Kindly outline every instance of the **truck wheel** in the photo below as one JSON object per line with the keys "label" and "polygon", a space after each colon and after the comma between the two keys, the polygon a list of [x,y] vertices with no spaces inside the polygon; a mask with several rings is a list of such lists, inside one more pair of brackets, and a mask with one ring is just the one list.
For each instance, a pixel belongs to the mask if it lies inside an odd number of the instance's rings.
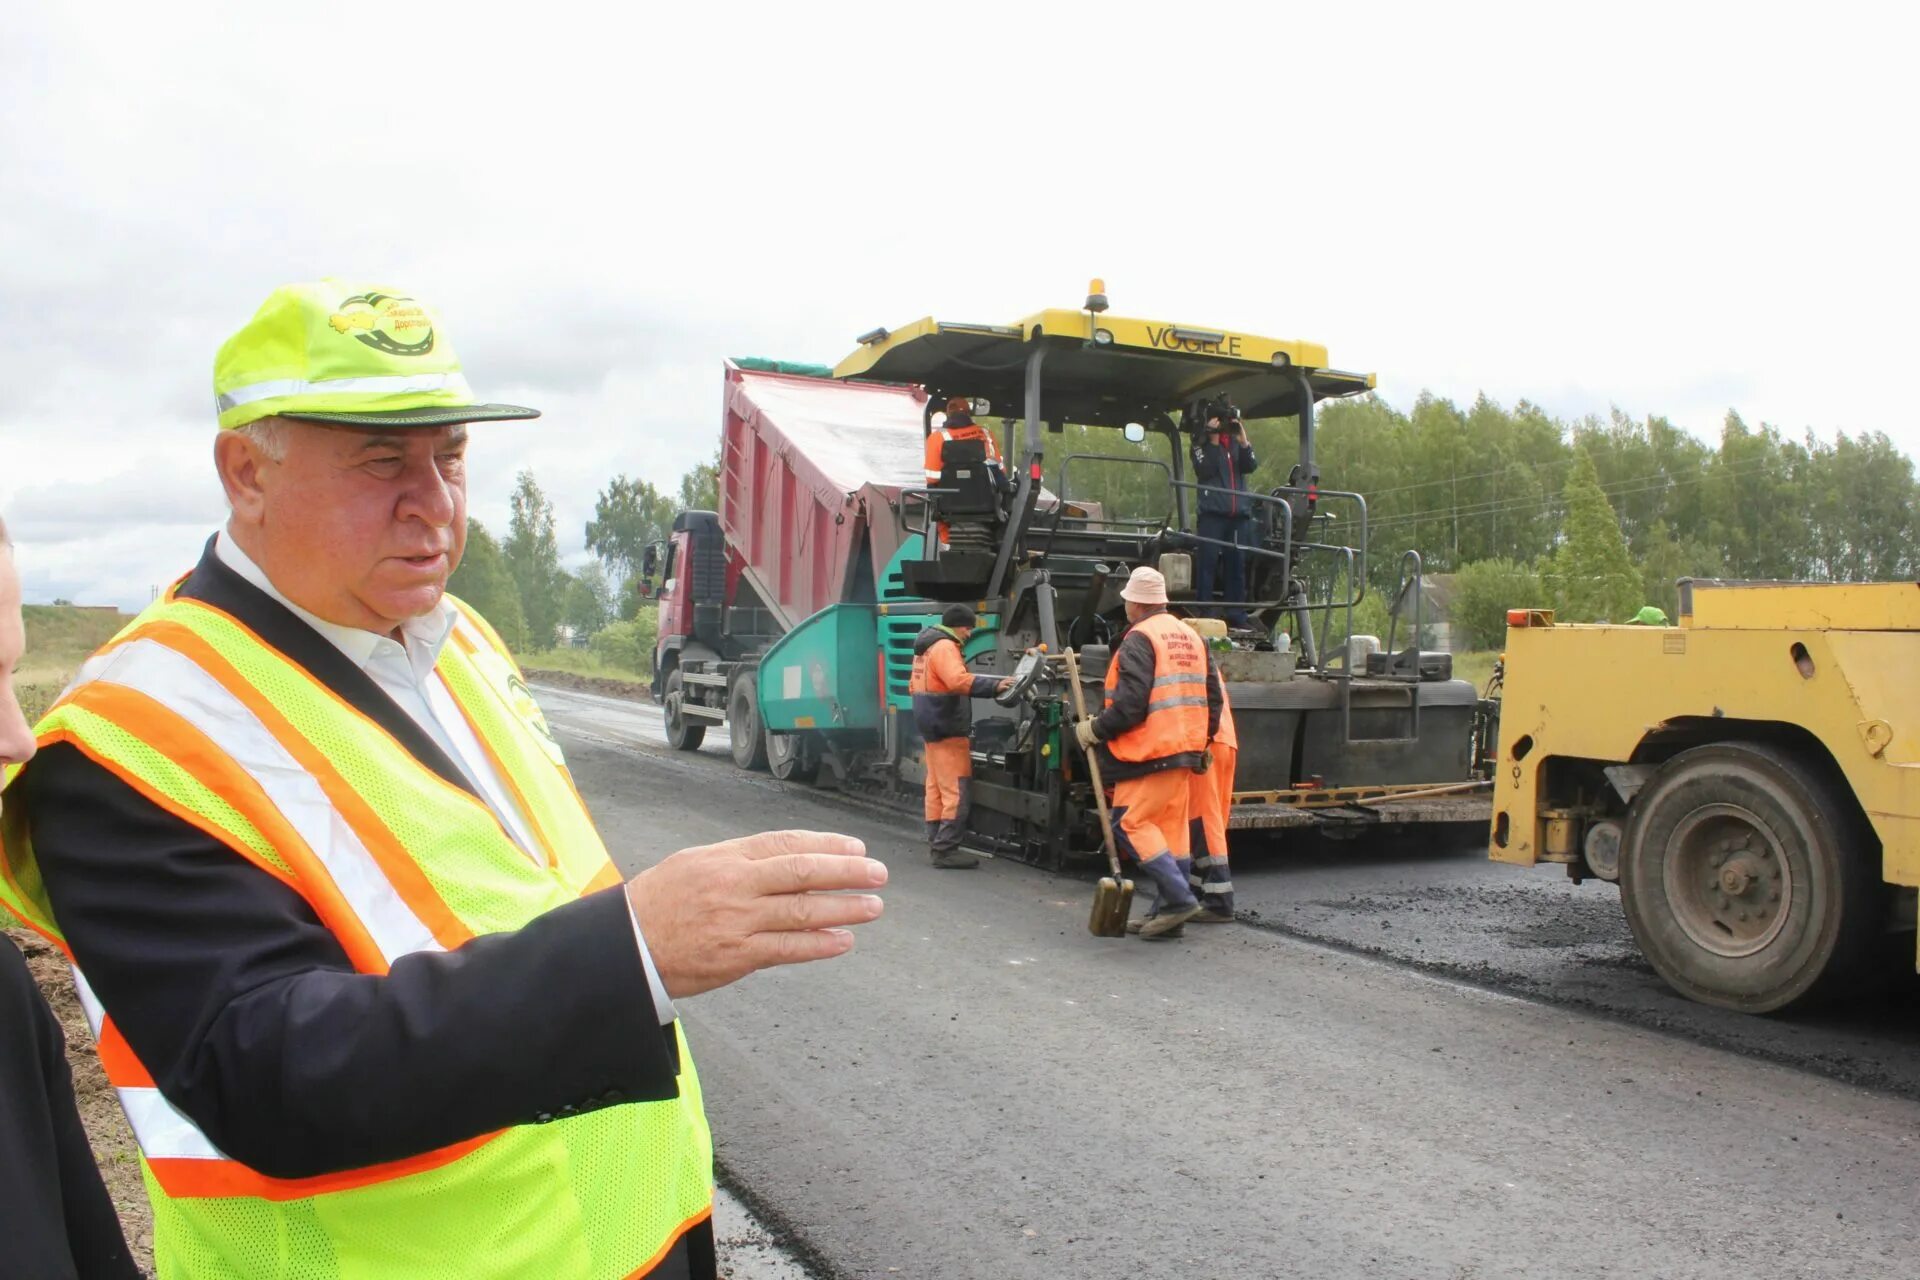
{"label": "truck wheel", "polygon": [[773,776],[780,781],[811,785],[816,780],[820,764],[818,752],[805,731],[796,733],[768,732],[766,750],[768,766]]}
{"label": "truck wheel", "polygon": [[690,721],[682,714],[682,705],[685,698],[681,673],[676,669],[668,674],[664,686],[663,702],[667,741],[673,749],[683,751],[696,751],[705,739],[706,725]]}
{"label": "truck wheel", "polygon": [[737,766],[745,770],[764,770],[768,762],[766,735],[763,729],[757,701],[757,672],[751,668],[736,676],[732,685],[728,714],[728,729],[730,737],[732,757]]}
{"label": "truck wheel", "polygon": [[1748,1013],[1768,1013],[1809,1006],[1842,989],[1866,956],[1878,924],[1879,889],[1874,840],[1851,798],[1784,750],[1756,743],[1734,742],[1693,748],[1670,759],[1634,799],[1621,853],[1620,881],[1626,917],[1641,950],[1668,984],[1695,1001]]}

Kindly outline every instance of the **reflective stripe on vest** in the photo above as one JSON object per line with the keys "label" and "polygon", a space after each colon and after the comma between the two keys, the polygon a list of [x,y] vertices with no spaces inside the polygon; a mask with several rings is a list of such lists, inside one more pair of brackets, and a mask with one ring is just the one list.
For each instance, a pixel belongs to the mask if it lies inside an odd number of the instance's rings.
{"label": "reflective stripe on vest", "polygon": [[[546,865],[535,865],[478,797],[432,773],[387,733],[229,615],[195,600],[160,600],[93,660],[38,728],[40,743],[69,742],[152,801],[300,892],[361,973],[380,974],[405,954],[453,948],[480,934],[511,930],[583,894],[621,884],[535,702],[491,628],[463,608],[436,669],[540,845]],[[412,1275],[625,1277],[643,1273],[711,1212],[711,1146],[692,1058],[680,1033],[680,1097],[669,1101],[611,1106],[543,1125],[512,1128],[386,1164],[296,1180],[267,1177],[228,1157],[164,1098],[80,973],[75,979],[106,1069],[138,1138],[155,1212],[155,1254],[161,1275],[315,1277]],[[66,951],[33,860],[22,804],[6,804],[0,898]],[[258,1272],[263,1250],[282,1261],[279,1271]]]}
{"label": "reflective stripe on vest", "polygon": [[[1207,742],[1207,655],[1200,639],[1183,623],[1165,612],[1149,616],[1134,626],[1133,631],[1146,637],[1154,649],[1154,674],[1145,718],[1137,725],[1114,738],[1108,747],[1116,759],[1136,764],[1204,750]],[[1121,662],[1117,651],[1108,666],[1106,704],[1110,706],[1120,675]]]}

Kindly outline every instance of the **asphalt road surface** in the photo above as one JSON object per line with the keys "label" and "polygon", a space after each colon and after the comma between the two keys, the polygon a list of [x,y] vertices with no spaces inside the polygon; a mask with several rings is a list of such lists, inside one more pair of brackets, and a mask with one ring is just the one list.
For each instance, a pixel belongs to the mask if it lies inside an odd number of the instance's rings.
{"label": "asphalt road surface", "polygon": [[1243,923],[1187,929],[1182,941],[1098,940],[1085,933],[1091,883],[997,860],[974,872],[934,872],[912,821],[873,814],[733,769],[720,735],[689,756],[664,749],[656,708],[592,695],[539,691],[614,855],[631,871],[683,846],[776,826],[833,827],[859,836],[894,868],[886,914],[841,961],[765,973],[681,1006],[706,1089],[723,1179],[819,1277],[1920,1277],[1920,1007],[1909,983],[1817,1023],[1725,1017],[1669,996],[1634,954],[1612,888],[1492,865],[1474,848],[1375,851],[1298,842],[1235,851]]}

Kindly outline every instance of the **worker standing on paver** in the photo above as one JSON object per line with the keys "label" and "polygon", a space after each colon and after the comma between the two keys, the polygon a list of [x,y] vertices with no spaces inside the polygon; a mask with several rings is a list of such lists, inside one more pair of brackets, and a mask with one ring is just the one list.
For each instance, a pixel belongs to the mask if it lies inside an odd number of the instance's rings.
{"label": "worker standing on paver", "polygon": [[434,310],[395,290],[325,281],[279,288],[217,355],[215,465],[232,513],[195,568],[85,665],[38,731],[39,754],[7,787],[0,899],[71,955],[105,1068],[142,1150],[160,1280],[302,1279],[714,1277],[711,1146],[699,1080],[673,1004],[767,966],[843,955],[853,940],[843,927],[878,917],[876,889],[886,874],[850,837],[776,832],[666,856],[624,884],[512,659],[487,623],[444,593],[465,541],[467,424],[538,416],[531,409],[476,403]]}
{"label": "worker standing on paver", "polygon": [[1209,652],[1195,632],[1167,612],[1168,598],[1165,577],[1152,567],[1135,568],[1121,593],[1130,626],[1108,664],[1104,710],[1076,725],[1076,738],[1084,750],[1100,750],[1103,777],[1112,781],[1114,834],[1121,856],[1139,865],[1142,895],[1149,901],[1148,917],[1138,931],[1142,938],[1167,937],[1201,909],[1190,883],[1189,810],[1192,772],[1205,767],[1207,747],[1219,727],[1223,688]]}
{"label": "worker standing on paver", "polygon": [[1239,629],[1253,625],[1246,608],[1245,547],[1252,543],[1253,507],[1246,477],[1258,468],[1258,459],[1246,437],[1244,425],[1231,404],[1219,403],[1206,407],[1205,431],[1191,448],[1196,480],[1204,487],[1199,491],[1197,534],[1206,541],[1199,544],[1195,578],[1196,600],[1202,614],[1212,614],[1217,569],[1223,565],[1227,623]]}
{"label": "worker standing on paver", "polygon": [[1207,770],[1191,775],[1189,831],[1193,857],[1188,883],[1200,901],[1200,911],[1191,918],[1193,923],[1227,923],[1233,920],[1234,892],[1228,855],[1227,820],[1231,811],[1237,758],[1237,739],[1231,705],[1223,679],[1220,683],[1221,701],[1217,730],[1208,749],[1210,759]]}
{"label": "worker standing on paver", "polygon": [[925,629],[916,639],[909,687],[916,724],[924,740],[924,813],[932,863],[939,869],[972,869],[979,859],[960,848],[967,821],[971,769],[971,697],[991,697],[1011,681],[972,674],[964,665],[964,647],[978,621],[974,609],[961,603],[946,608],[940,625]]}
{"label": "worker standing on paver", "polygon": [[[925,448],[925,477],[929,487],[938,486],[945,470],[952,460],[948,455],[948,445],[956,443],[979,443],[996,494],[1004,496],[1009,491],[1009,484],[996,442],[992,434],[973,420],[971,400],[956,395],[947,401],[944,424],[928,433]],[[936,526],[937,537],[943,545],[947,542],[948,526],[942,523]]]}

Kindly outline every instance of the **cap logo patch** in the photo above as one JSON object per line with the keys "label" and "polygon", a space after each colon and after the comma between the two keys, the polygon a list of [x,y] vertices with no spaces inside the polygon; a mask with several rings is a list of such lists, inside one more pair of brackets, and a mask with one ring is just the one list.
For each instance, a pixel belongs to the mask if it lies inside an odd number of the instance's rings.
{"label": "cap logo patch", "polygon": [[433,350],[435,339],[431,316],[414,299],[378,293],[367,293],[348,298],[330,318],[329,325],[339,334],[351,337],[365,345],[389,355],[408,357],[425,356]]}

